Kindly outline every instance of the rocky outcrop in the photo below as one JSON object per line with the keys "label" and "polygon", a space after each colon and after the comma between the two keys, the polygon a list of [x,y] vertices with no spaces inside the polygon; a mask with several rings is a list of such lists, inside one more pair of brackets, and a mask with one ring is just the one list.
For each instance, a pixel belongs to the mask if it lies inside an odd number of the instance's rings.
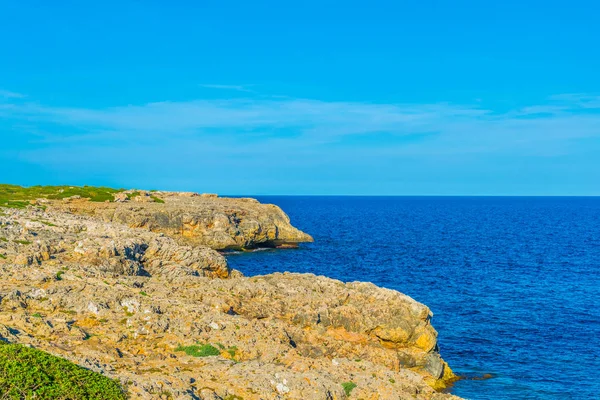
{"label": "rocky outcrop", "polygon": [[[455,377],[437,352],[437,334],[430,322],[432,314],[427,307],[402,294],[367,283],[347,283],[308,274],[281,274],[247,277],[229,269],[223,256],[207,245],[210,229],[194,238],[205,245],[193,244],[183,235],[171,237],[167,224],[156,227],[134,214],[133,202],[93,204],[79,200],[69,200],[43,209],[32,207],[22,210],[3,209],[0,218],[0,340],[28,344],[123,382],[132,398],[149,399],[396,399],[448,399],[456,397],[436,391]],[[267,206],[268,216],[257,215],[262,208],[250,200],[234,200],[224,213],[229,222],[213,228],[222,233],[234,228],[242,232],[243,247],[303,236],[291,227],[284,213]],[[149,215],[153,205],[175,208],[176,199],[169,205],[169,195],[162,195],[166,203],[140,202],[142,215]],[[180,198],[214,202],[219,198],[191,195]],[[245,204],[251,204],[244,218],[231,222]],[[261,228],[252,235],[249,221],[257,221]],[[206,214],[215,220],[217,206],[213,204]],[[204,215],[196,202],[194,219]],[[170,208],[171,215],[190,215]],[[128,224],[125,218],[117,215],[132,215]]]}
{"label": "rocky outcrop", "polygon": [[[58,210],[81,214],[92,215],[105,221],[122,223],[134,228],[142,228],[155,232],[165,233],[183,243],[206,246],[216,250],[235,249],[248,249],[258,247],[293,247],[300,243],[313,241],[311,236],[291,226],[289,217],[277,206],[269,204],[261,204],[256,199],[236,198],[220,198],[215,195],[197,195],[193,193],[149,192],[141,192],[129,201],[122,201],[127,197],[127,193],[119,193],[119,202],[103,203],[95,203],[87,201],[50,202],[48,206]],[[156,203],[153,198],[162,201]]]}
{"label": "rocky outcrop", "polygon": [[188,275],[227,278],[231,272],[224,257],[214,250],[205,246],[180,245],[173,239],[163,235],[138,229],[133,229],[123,224],[112,223],[108,224],[86,216],[44,211],[39,209],[7,210],[8,216],[0,217],[0,250],[4,259],[18,265],[38,265],[45,261],[50,261],[54,264],[63,265],[74,263],[84,265],[100,274],[129,275],[170,275],[175,276]]}

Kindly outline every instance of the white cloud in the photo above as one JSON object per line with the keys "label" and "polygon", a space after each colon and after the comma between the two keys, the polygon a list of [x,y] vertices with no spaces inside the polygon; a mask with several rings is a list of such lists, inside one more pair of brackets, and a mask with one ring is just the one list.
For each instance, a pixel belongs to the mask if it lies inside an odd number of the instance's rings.
{"label": "white cloud", "polygon": [[96,128],[133,131],[186,133],[204,129],[295,129],[304,135],[321,134],[336,136],[386,131],[398,134],[428,132],[450,122],[481,118],[489,112],[478,108],[442,104],[420,105],[404,105],[334,102],[305,99],[238,99],[234,100],[201,100],[185,102],[167,102],[151,103],[139,106],[118,107],[98,110],[81,108],[59,108],[30,104],[12,108],[13,116],[91,129]]}
{"label": "white cloud", "polygon": [[[491,193],[508,193],[495,187],[494,183],[503,179],[515,193],[549,193],[545,186],[560,180],[566,185],[582,184],[579,193],[597,193],[595,186],[600,169],[596,160],[600,147],[600,112],[591,106],[595,97],[580,95],[555,96],[544,102],[501,112],[483,107],[484,101],[471,104],[391,104],[266,97],[164,102],[97,109],[81,107],[55,107],[22,100],[0,103],[0,124],[4,141],[0,151],[5,160],[39,166],[59,179],[70,180],[78,176],[84,182],[91,176],[109,176],[120,186],[176,187],[191,188],[199,182],[213,185],[214,191],[257,193],[259,189],[266,193],[345,193],[351,186],[354,193],[403,193],[404,184],[420,193],[489,193],[481,190],[487,186]],[[481,186],[465,186],[465,175]],[[528,186],[531,181],[539,182],[535,189]]]}
{"label": "white cloud", "polygon": [[593,109],[600,109],[600,95],[589,94],[581,93],[573,93],[569,94],[564,94],[551,96],[551,100],[557,103],[565,105],[572,108]]}
{"label": "white cloud", "polygon": [[[533,105],[500,113],[481,107],[481,103],[466,105],[444,103],[426,104],[391,104],[325,101],[310,99],[276,98],[258,98],[203,100],[180,102],[161,102],[101,109],[53,107],[32,103],[14,103],[0,110],[1,116],[44,126],[47,133],[43,140],[47,142],[102,143],[153,141],[167,144],[176,140],[217,143],[230,152],[243,141],[242,152],[258,151],[255,147],[266,145],[287,152],[286,148],[307,148],[356,140],[368,141],[369,136],[383,138],[369,143],[369,149],[377,148],[382,153],[422,155],[488,153],[501,152],[551,155],[570,151],[571,141],[600,136],[600,115],[591,107],[598,98],[584,95],[556,95],[546,104]],[[411,138],[403,143],[402,137]]]}
{"label": "white cloud", "polygon": [[11,99],[24,98],[27,97],[23,94],[5,90],[0,89],[0,98]]}
{"label": "white cloud", "polygon": [[248,87],[253,85],[235,85],[213,84],[199,84],[200,87],[211,89],[226,90],[230,90],[242,92],[250,92],[248,93],[255,92],[252,90]]}

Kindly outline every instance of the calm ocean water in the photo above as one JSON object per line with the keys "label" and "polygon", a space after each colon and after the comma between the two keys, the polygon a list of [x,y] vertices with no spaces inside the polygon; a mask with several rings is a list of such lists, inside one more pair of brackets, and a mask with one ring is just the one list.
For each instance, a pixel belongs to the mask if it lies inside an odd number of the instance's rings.
{"label": "calm ocean water", "polygon": [[467,375],[493,374],[494,378],[487,380],[464,380],[457,383],[451,392],[469,399],[600,399],[600,198],[338,197],[295,197],[264,196],[258,200],[279,205],[289,214],[294,225],[314,236],[316,242],[295,250],[274,250],[229,256],[230,265],[249,276],[280,271],[309,272],[346,281],[363,280],[400,291],[429,306],[435,314],[432,322],[438,331],[441,354],[457,373]]}

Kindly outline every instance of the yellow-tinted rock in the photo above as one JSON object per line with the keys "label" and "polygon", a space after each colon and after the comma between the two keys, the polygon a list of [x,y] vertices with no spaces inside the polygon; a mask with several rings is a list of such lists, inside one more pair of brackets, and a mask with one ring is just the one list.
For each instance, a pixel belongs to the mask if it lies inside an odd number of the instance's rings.
{"label": "yellow-tinted rock", "polygon": [[415,337],[414,343],[421,349],[426,352],[428,352],[434,349],[437,343],[437,333],[433,329],[429,327],[422,328],[415,333]]}
{"label": "yellow-tinted rock", "polygon": [[[224,257],[206,246],[184,244],[177,238],[143,229],[134,229],[117,221],[134,214],[133,223],[144,227],[144,214],[158,203],[137,203],[143,214],[135,216],[133,209],[76,200],[60,205],[76,209],[76,213],[64,213],[61,207],[50,205],[47,211],[31,209],[9,210],[1,217],[0,232],[3,259],[0,271],[0,339],[29,344],[126,382],[131,398],[150,399],[169,392],[174,398],[225,398],[346,399],[342,383],[355,383],[351,398],[376,399],[450,399],[454,396],[436,393],[431,387],[442,388],[454,375],[435,351],[436,331],[429,325],[430,309],[403,294],[362,282],[346,283],[309,274],[274,274],[249,278],[228,269]],[[213,219],[210,229],[196,213],[187,218],[190,230],[202,228],[199,232],[234,241],[230,227],[235,226],[242,231],[242,243],[249,243],[246,234],[258,235],[257,240],[282,240],[276,229],[290,225],[276,207],[259,205],[254,201],[220,200],[209,205],[208,215],[214,216],[216,206],[221,216]],[[209,353],[217,356],[195,357],[189,346],[211,345]],[[25,269],[11,261],[17,257],[36,261]],[[103,212],[125,212],[116,219]],[[28,241],[29,245],[18,245],[14,240]],[[268,208],[267,216],[256,216]],[[92,210],[105,207],[101,213]],[[232,306],[237,315],[228,312]]]}

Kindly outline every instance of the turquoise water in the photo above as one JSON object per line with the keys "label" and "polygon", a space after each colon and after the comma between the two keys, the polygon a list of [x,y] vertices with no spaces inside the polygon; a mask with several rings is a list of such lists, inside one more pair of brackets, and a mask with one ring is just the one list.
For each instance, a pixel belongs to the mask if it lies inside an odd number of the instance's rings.
{"label": "turquoise water", "polygon": [[289,214],[294,225],[314,236],[316,243],[304,245],[298,250],[273,250],[229,256],[230,265],[250,276],[278,271],[309,272],[348,281],[363,280],[400,291],[429,306],[435,314],[432,322],[438,331],[441,354],[458,374],[474,376],[490,373],[495,377],[487,380],[464,380],[457,383],[451,392],[469,399],[596,399],[600,398],[600,248],[600,198],[338,197],[273,197],[258,197],[263,202],[278,204]]}

